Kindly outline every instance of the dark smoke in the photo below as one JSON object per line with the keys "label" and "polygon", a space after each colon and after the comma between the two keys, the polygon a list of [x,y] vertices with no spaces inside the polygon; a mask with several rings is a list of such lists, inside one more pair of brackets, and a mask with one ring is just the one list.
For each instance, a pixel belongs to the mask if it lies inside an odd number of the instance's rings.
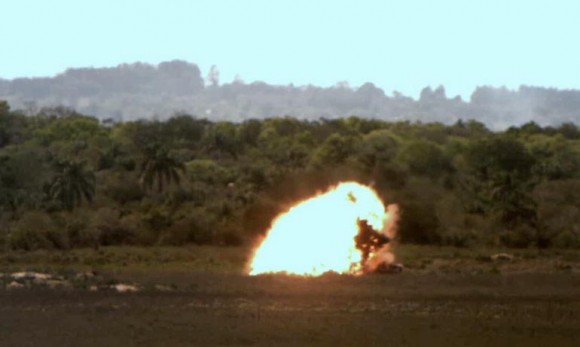
{"label": "dark smoke", "polygon": [[377,252],[380,249],[386,244],[390,242],[390,238],[376,231],[364,220],[357,220],[359,231],[355,238],[356,248],[362,252],[362,256],[361,265],[364,267],[368,260],[370,255]]}

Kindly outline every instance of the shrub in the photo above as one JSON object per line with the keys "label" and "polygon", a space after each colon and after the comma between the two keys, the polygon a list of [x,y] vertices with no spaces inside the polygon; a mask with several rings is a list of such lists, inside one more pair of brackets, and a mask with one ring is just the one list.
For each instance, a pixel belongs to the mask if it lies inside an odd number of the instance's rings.
{"label": "shrub", "polygon": [[257,201],[245,209],[242,221],[242,224],[244,232],[249,235],[256,235],[266,233],[270,226],[273,220],[279,213],[283,212],[283,209],[275,201],[261,196],[256,199]]}
{"label": "shrub", "polygon": [[565,230],[554,237],[553,243],[554,247],[565,248],[580,249],[580,234],[574,232],[570,230]]}
{"label": "shrub", "polygon": [[580,180],[563,180],[561,181],[544,182],[537,187],[534,193],[535,199],[539,202],[538,207],[538,220],[539,228],[543,236],[551,239],[555,247],[573,248],[577,238],[580,233],[580,198],[578,191],[580,188]]}
{"label": "shrub", "polygon": [[524,248],[536,246],[542,246],[537,231],[533,228],[525,225],[521,225],[513,229],[507,230],[500,233],[500,240],[503,245],[508,247],[519,248]]}
{"label": "shrub", "polygon": [[163,208],[159,207],[152,207],[147,213],[142,216],[142,221],[145,227],[153,231],[158,232],[168,228],[172,224],[172,220],[169,212]]}
{"label": "shrub", "polygon": [[213,216],[201,207],[192,211],[189,216],[176,222],[161,233],[159,243],[171,245],[182,245],[191,243],[198,244],[208,244],[214,242],[217,228],[218,230],[218,224]]}
{"label": "shrub", "polygon": [[49,215],[43,212],[36,211],[27,213],[18,221],[14,225],[8,237],[8,243],[10,248],[23,250],[27,251],[41,249],[65,249],[69,247],[69,241],[65,232],[59,230]]}
{"label": "shrub", "polygon": [[195,200],[191,190],[187,190],[180,187],[174,187],[169,191],[165,200],[165,204],[173,208],[177,208],[182,204]]}
{"label": "shrub", "polygon": [[10,230],[10,226],[7,220],[0,218],[0,251],[4,249],[4,248],[7,244],[8,235]]}
{"label": "shrub", "polygon": [[125,227],[121,222],[118,211],[108,208],[100,208],[94,216],[92,222],[92,227],[101,245],[112,245],[129,244],[133,242],[134,238],[133,230]]}
{"label": "shrub", "polygon": [[441,233],[441,243],[445,245],[456,247],[471,247],[477,245],[481,242],[481,239],[476,231],[472,229],[455,228],[451,228]]}
{"label": "shrub", "polygon": [[141,231],[145,229],[142,222],[141,218],[136,214],[129,214],[124,216],[120,217],[119,225],[121,229],[127,234],[127,242],[131,241],[130,242],[134,244],[150,244],[152,243],[143,242],[142,235]]}
{"label": "shrub", "polygon": [[160,238],[159,243],[166,245],[182,245],[193,242],[195,225],[194,221],[188,218],[179,221],[175,223],[170,227],[163,232]]}
{"label": "shrub", "polygon": [[413,202],[402,205],[401,211],[401,215],[399,223],[399,233],[402,242],[416,243],[421,244],[431,244],[441,242],[440,227],[440,222],[438,217],[435,212],[433,204],[429,203],[421,203]]}
{"label": "shrub", "polygon": [[242,245],[243,241],[240,232],[232,228],[226,228],[221,229],[216,236],[216,240],[215,241],[217,245],[224,246],[238,246]]}
{"label": "shrub", "polygon": [[65,213],[60,216],[58,223],[60,229],[64,230],[70,243],[70,247],[86,247],[95,246],[98,241],[97,236],[91,225],[91,218],[88,214],[81,211],[78,211],[74,213]]}

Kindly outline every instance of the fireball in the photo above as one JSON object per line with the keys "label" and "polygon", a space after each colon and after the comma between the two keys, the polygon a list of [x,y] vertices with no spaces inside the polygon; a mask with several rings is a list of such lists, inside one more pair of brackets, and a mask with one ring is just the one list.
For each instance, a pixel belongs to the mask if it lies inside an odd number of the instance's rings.
{"label": "fireball", "polygon": [[[396,217],[396,206],[392,205],[386,209],[381,200],[372,189],[355,182],[346,182],[339,184],[326,192],[298,203],[275,219],[265,237],[256,249],[248,266],[250,275],[269,273],[282,273],[298,275],[317,276],[327,272],[358,275],[375,267],[384,262],[392,262],[393,258],[387,242],[377,242],[382,239],[389,240],[394,237],[394,221]],[[360,247],[361,224],[377,235],[367,238],[375,241],[374,246],[367,244],[365,248]]]}

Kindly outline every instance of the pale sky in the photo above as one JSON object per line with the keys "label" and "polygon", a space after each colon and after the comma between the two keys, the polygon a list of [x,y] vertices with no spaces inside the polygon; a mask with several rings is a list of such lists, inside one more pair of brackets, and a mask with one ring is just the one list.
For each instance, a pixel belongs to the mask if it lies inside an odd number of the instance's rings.
{"label": "pale sky", "polygon": [[238,73],[246,83],[259,80],[272,84],[284,84],[329,86],[347,80],[353,87],[369,81],[384,89],[388,95],[395,89],[415,98],[423,87],[445,85],[449,97],[459,94],[467,98],[477,85],[504,86],[516,90],[521,84],[568,89],[580,89],[580,1],[535,0],[440,0],[436,1],[402,0],[397,1],[333,0],[149,0],[0,0],[0,78],[52,76],[70,67],[102,67],[135,62],[157,63],[168,60],[180,59],[199,64],[205,77],[210,66],[215,64],[221,72],[221,83],[230,82]]}

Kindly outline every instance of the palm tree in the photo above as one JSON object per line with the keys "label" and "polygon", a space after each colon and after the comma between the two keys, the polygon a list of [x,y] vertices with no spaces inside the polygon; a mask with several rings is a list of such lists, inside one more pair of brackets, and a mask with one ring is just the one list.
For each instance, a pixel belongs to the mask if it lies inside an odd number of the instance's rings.
{"label": "palm tree", "polygon": [[85,168],[85,162],[60,161],[56,161],[55,166],[57,173],[49,186],[48,193],[51,199],[55,200],[60,202],[64,208],[70,211],[81,204],[83,198],[91,203],[95,192],[96,179],[93,171]]}
{"label": "palm tree", "polygon": [[160,192],[163,190],[164,184],[180,183],[180,178],[179,171],[184,172],[185,168],[184,164],[171,156],[165,147],[157,145],[152,145],[145,149],[143,160],[141,164],[140,181],[143,187],[146,189],[152,188],[156,180],[158,191]]}

